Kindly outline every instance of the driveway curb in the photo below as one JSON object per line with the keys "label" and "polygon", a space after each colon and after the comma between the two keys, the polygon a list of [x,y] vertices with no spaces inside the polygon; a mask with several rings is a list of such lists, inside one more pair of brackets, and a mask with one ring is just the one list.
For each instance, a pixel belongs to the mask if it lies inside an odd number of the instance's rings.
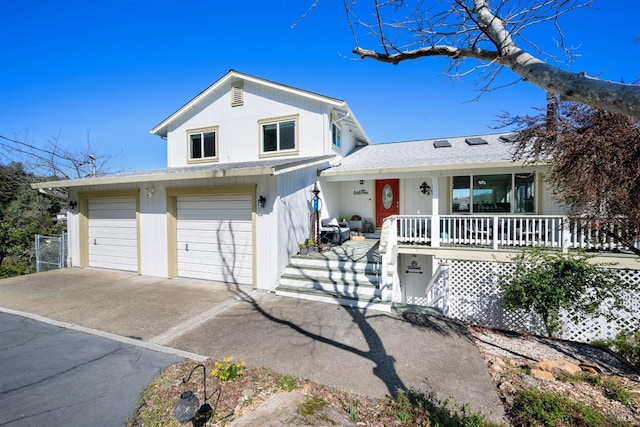
{"label": "driveway curb", "polygon": [[155,351],[197,361],[205,361],[209,357],[161,345],[138,340],[110,333],[73,324],[52,319],[38,315],[26,312],[0,307],[0,312],[19,316],[52,325],[109,339],[126,344],[135,346],[149,350]]}

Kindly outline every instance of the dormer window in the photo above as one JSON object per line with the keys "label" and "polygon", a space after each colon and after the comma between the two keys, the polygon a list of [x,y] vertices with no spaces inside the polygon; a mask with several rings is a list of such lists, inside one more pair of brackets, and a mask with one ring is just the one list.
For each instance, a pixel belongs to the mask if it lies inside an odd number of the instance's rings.
{"label": "dormer window", "polygon": [[341,149],[341,127],[334,123],[332,125],[332,145],[338,149]]}
{"label": "dormer window", "polygon": [[260,135],[260,156],[284,155],[298,152],[297,133],[297,126],[298,116],[292,116],[269,119],[259,121]]}
{"label": "dormer window", "polygon": [[188,131],[188,161],[193,162],[214,161],[218,159],[218,127],[211,127],[213,128],[199,129]]}

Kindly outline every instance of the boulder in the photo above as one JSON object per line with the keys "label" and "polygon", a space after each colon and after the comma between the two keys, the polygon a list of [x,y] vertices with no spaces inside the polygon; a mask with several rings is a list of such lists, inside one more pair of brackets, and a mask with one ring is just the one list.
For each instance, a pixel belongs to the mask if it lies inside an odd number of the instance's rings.
{"label": "boulder", "polygon": [[551,373],[556,376],[562,373],[569,375],[576,375],[583,371],[579,366],[574,363],[565,360],[559,359],[557,360],[546,360],[536,363],[535,368],[542,371],[546,371]]}

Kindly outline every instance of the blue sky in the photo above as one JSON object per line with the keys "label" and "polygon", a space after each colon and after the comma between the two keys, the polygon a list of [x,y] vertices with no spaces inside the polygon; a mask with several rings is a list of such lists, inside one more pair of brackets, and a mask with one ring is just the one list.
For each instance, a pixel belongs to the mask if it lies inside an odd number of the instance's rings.
{"label": "blue sky", "polygon": [[[293,29],[292,25],[305,13],[312,0],[233,1],[123,0],[97,1],[5,0],[0,7],[0,55],[0,135],[39,144],[56,136],[68,148],[85,146],[88,133],[99,153],[121,153],[113,166],[119,170],[142,170],[166,167],[165,141],[150,134],[149,130],[231,69],[348,101],[373,143],[476,134],[492,132],[500,112],[527,113],[544,104],[544,92],[526,82],[484,94],[479,101],[472,101],[478,94],[473,75],[455,81],[444,75],[448,63],[441,59],[423,59],[395,65],[358,60],[350,54],[353,44],[340,0],[321,0],[317,8]],[[611,80],[631,82],[640,79],[640,30],[637,25],[640,3],[636,0],[596,1],[593,9],[569,14],[561,20],[568,45],[579,46],[580,55],[568,69]],[[551,43],[553,34],[542,28],[530,36],[543,45]],[[504,83],[514,79],[513,73],[503,72]],[[374,44],[360,41],[365,48]]]}

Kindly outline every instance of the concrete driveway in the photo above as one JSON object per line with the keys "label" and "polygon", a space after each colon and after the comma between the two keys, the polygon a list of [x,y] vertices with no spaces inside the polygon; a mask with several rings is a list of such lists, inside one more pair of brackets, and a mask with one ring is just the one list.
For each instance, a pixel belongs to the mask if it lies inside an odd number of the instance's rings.
{"label": "concrete driveway", "polygon": [[230,356],[251,366],[263,366],[358,393],[376,397],[394,394],[398,388],[412,388],[434,393],[442,400],[451,398],[460,403],[468,403],[472,410],[480,411],[497,421],[503,420],[503,408],[474,343],[464,326],[438,317],[418,314],[384,313],[281,297],[244,287],[196,280],[143,277],[130,273],[90,269],[65,269],[0,281],[0,307],[31,313],[64,322],[139,340],[145,346],[161,345],[217,359]]}

